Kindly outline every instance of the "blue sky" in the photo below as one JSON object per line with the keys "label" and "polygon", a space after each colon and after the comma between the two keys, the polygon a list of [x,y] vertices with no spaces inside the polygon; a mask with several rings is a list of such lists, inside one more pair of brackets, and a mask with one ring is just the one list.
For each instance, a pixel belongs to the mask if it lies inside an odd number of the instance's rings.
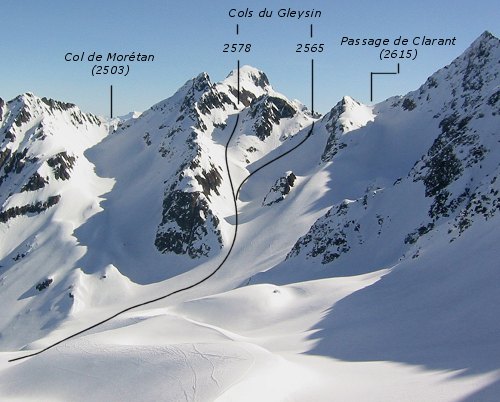
{"label": "blue sky", "polygon": [[[169,96],[186,81],[202,71],[207,71],[214,82],[221,80],[235,67],[238,57],[242,64],[250,64],[266,72],[276,90],[310,105],[310,54],[296,54],[295,47],[298,42],[309,42],[309,24],[314,23],[314,42],[325,43],[325,52],[315,55],[315,109],[326,113],[345,94],[368,104],[370,100],[369,83],[370,71],[393,71],[397,62],[377,60],[380,49],[339,46],[342,36],[369,38],[405,36],[457,37],[456,46],[441,48],[434,47],[419,49],[417,60],[401,62],[401,75],[376,77],[374,102],[418,88],[428,76],[463,52],[476,37],[486,29],[499,36],[500,9],[497,0],[419,1],[382,0],[378,1],[337,1],[333,0],[287,1],[186,0],[182,1],[158,0],[123,1],[113,0],[46,0],[2,0],[0,11],[1,38],[0,43],[0,97],[10,99],[25,91],[78,104],[83,110],[109,116],[109,85],[113,85],[115,97],[114,110],[117,115],[134,110],[143,110]],[[83,52],[153,53],[156,61],[149,64],[133,64],[128,77],[91,77],[89,63],[66,63],[63,56],[68,52]],[[265,7],[276,12],[283,7],[298,10],[322,10],[322,18],[298,20],[228,18],[230,8],[243,9],[247,7],[257,12]],[[252,42],[252,52],[234,55],[222,53],[223,43]],[[235,24],[240,24],[240,36],[235,35]]]}

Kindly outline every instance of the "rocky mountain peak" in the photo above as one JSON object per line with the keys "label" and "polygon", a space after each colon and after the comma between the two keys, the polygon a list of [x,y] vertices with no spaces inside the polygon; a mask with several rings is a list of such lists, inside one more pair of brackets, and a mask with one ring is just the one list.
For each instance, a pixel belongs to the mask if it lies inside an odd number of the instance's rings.
{"label": "rocky mountain peak", "polygon": [[27,104],[31,103],[37,99],[37,98],[33,93],[28,91],[28,92],[23,93],[14,98],[11,102],[15,102],[20,103]]}
{"label": "rocky mountain peak", "polygon": [[[240,81],[244,83],[253,83],[254,86],[260,88],[264,90],[269,90],[271,87],[269,80],[266,74],[262,71],[254,67],[247,65],[241,67],[239,72],[240,76]],[[237,75],[238,73],[237,69],[232,70],[224,81],[224,82],[229,83],[233,83],[233,81],[237,79]]]}
{"label": "rocky mountain peak", "polygon": [[487,30],[485,30],[469,47],[465,52],[466,55],[470,50],[479,49],[485,46],[490,47],[498,47],[499,45],[500,40]]}
{"label": "rocky mountain peak", "polygon": [[265,90],[271,88],[267,75],[262,71],[250,66],[246,65],[240,69],[240,79],[243,79],[243,81],[247,81],[251,80],[256,86],[261,88]]}
{"label": "rocky mountain peak", "polygon": [[197,77],[193,78],[192,83],[193,81],[193,89],[199,92],[204,92],[208,90],[212,87],[212,83],[209,76],[207,72],[201,72]]}
{"label": "rocky mountain peak", "polygon": [[393,102],[392,106],[400,106],[407,111],[411,111],[417,107],[427,108],[431,107],[436,113],[437,118],[444,114],[455,113],[473,113],[477,106],[486,98],[492,98],[489,102],[497,103],[500,91],[491,83],[498,79],[498,65],[500,61],[500,40],[486,30],[459,56],[447,66],[432,74],[420,88]]}
{"label": "rocky mountain peak", "polygon": [[347,145],[341,141],[341,137],[349,132],[364,126],[368,122],[374,120],[375,116],[372,107],[363,104],[348,96],[344,96],[322,119],[321,122],[324,126],[328,134],[328,138],[326,146],[321,159],[324,162],[329,162],[336,155],[338,151]]}
{"label": "rocky mountain peak", "polygon": [[[252,101],[261,96],[273,91],[272,87],[266,74],[256,68],[247,65],[240,67],[239,76],[240,81],[239,86],[240,90],[239,97],[241,103],[243,107],[249,106]],[[230,73],[220,84],[221,90],[230,94],[236,99],[238,99],[238,73],[237,69],[233,69]]]}
{"label": "rocky mountain peak", "polygon": [[361,105],[361,103],[357,101],[353,98],[349,96],[344,96],[340,102],[344,109],[344,111],[345,111]]}

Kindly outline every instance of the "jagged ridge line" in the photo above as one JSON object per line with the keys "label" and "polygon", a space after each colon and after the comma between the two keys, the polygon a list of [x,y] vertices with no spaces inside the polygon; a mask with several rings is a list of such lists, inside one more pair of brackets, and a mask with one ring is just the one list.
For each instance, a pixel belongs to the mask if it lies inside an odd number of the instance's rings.
{"label": "jagged ridge line", "polygon": [[39,355],[65,342],[101,325],[106,323],[123,314],[136,308],[151,304],[187,290],[191,289],[205,282],[218,272],[228,259],[234,247],[236,241],[238,228],[238,216],[237,199],[244,184],[248,179],[265,167],[287,155],[302,145],[312,134],[314,127],[313,121],[309,131],[305,137],[299,143],[280,155],[272,159],[249,174],[240,184],[235,194],[234,187],[229,167],[228,154],[229,145],[233,137],[239,122],[239,114],[237,114],[236,121],[231,134],[225,146],[225,159],[227,172],[233,197],[235,212],[235,228],[232,241],[229,249],[226,255],[220,264],[208,275],[193,284],[171,292],[165,295],[129,307],[97,323],[85,328],[62,339],[36,352],[23,356],[8,360],[8,362],[12,362],[21,360]]}

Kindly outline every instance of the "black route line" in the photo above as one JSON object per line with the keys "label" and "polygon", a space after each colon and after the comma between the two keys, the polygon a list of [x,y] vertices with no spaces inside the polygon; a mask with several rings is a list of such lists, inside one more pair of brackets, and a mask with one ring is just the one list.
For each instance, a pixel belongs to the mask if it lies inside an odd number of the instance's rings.
{"label": "black route line", "polygon": [[21,360],[38,355],[53,348],[58,345],[78,336],[107,322],[127,312],[136,308],[151,304],[187,290],[191,289],[201,284],[209,279],[218,272],[228,259],[234,247],[236,240],[238,228],[238,215],[237,200],[243,185],[248,179],[267,166],[287,155],[302,145],[312,134],[314,127],[314,121],[309,131],[305,137],[297,144],[282,154],[270,160],[249,174],[241,183],[235,193],[232,179],[229,167],[228,154],[229,145],[233,137],[239,122],[239,114],[237,114],[235,125],[225,147],[225,160],[227,172],[233,197],[235,212],[235,228],[232,241],[229,249],[226,255],[220,264],[208,275],[194,283],[154,299],[131,306],[101,321],[62,339],[36,352],[23,356],[8,360],[8,362],[12,362]]}

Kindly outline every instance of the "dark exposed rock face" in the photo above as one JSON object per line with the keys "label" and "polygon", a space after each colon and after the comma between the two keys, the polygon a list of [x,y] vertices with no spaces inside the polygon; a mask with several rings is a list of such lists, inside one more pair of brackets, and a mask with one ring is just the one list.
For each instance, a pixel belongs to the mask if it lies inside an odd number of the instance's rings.
{"label": "dark exposed rock face", "polygon": [[29,121],[31,117],[31,114],[29,110],[29,106],[28,105],[24,105],[18,114],[14,122],[14,124],[18,127],[19,127],[23,124]]}
{"label": "dark exposed rock face", "polygon": [[11,154],[11,150],[8,148],[3,149],[5,150],[0,150],[0,171],[4,166],[10,159]]}
{"label": "dark exposed rock face", "polygon": [[327,264],[341,257],[341,255],[350,251],[351,247],[348,241],[348,232],[359,232],[360,225],[353,220],[346,220],[344,218],[350,205],[344,202],[336,207],[332,207],[323,217],[319,218],[311,228],[308,233],[299,239],[295,244],[287,256],[287,259],[299,254],[301,250],[307,248],[306,256],[314,258],[320,256],[322,264]]}
{"label": "dark exposed rock face", "polygon": [[29,179],[27,183],[22,187],[21,192],[34,191],[38,190],[45,187],[45,186],[49,182],[38,173],[36,171]]}
{"label": "dark exposed rock face", "polygon": [[[180,107],[180,115],[176,122],[181,122],[186,118],[191,119],[194,123],[186,139],[185,158],[172,178],[164,196],[162,217],[162,221],[158,227],[155,242],[156,248],[162,253],[173,253],[183,255],[187,255],[191,258],[199,258],[210,255],[213,245],[209,240],[214,237],[218,239],[222,248],[222,240],[219,228],[219,220],[212,212],[209,205],[210,196],[219,194],[219,188],[222,178],[218,168],[211,163],[208,171],[200,168],[201,149],[197,141],[200,131],[205,131],[207,127],[203,121],[203,114],[209,114],[213,108],[222,108],[231,103],[227,95],[219,93],[206,74],[200,74],[192,83]],[[202,188],[203,192],[189,192],[179,187],[186,173],[185,169],[201,172],[192,175]],[[171,155],[169,142],[175,134],[184,131],[179,127],[170,129],[164,142],[160,145],[159,152],[164,157]]]}
{"label": "dark exposed rock face", "polygon": [[9,148],[6,148],[2,151],[0,151],[0,185],[4,182],[11,173],[18,174],[22,172],[27,163],[32,163],[36,161],[36,159],[27,156],[28,150],[29,149],[25,148],[21,151],[16,151],[12,152]]}
{"label": "dark exposed rock face", "polygon": [[40,101],[48,107],[48,113],[52,114],[56,111],[64,112],[66,111],[70,111],[71,122],[72,121],[74,125],[79,125],[83,124],[88,123],[94,124],[100,126],[102,123],[97,116],[90,113],[83,113],[77,108],[75,104],[63,102],[43,97]]}
{"label": "dark exposed rock face", "polygon": [[205,131],[207,128],[200,115],[208,115],[211,110],[218,108],[225,109],[226,106],[231,106],[235,108],[234,104],[227,95],[218,91],[213,83],[212,85],[209,76],[205,73],[199,74],[199,76],[192,80],[192,86],[188,91],[181,105],[180,110],[181,114],[178,119],[179,122],[184,119],[187,114],[195,123],[195,128]]}
{"label": "dark exposed rock face", "polygon": [[26,163],[26,157],[28,149],[26,148],[20,152],[16,151],[10,154],[10,150],[6,150],[9,156],[3,166],[5,174],[10,174],[8,173],[14,172],[18,174],[22,171]]}
{"label": "dark exposed rock face", "polygon": [[[500,90],[498,90],[489,97],[487,103],[491,106],[496,106],[498,103],[500,99]],[[496,110],[500,112],[500,110],[498,109]]]}
{"label": "dark exposed rock face", "polygon": [[[487,220],[496,213],[499,200],[497,196],[498,190],[493,180],[488,187],[484,184],[466,182],[463,176],[473,168],[478,169],[491,151],[486,147],[480,134],[474,127],[475,120],[484,118],[491,106],[495,117],[494,109],[499,96],[494,93],[485,98],[483,88],[485,83],[494,79],[487,65],[495,64],[491,58],[493,47],[498,46],[498,40],[488,33],[484,33],[472,47],[450,65],[450,71],[443,78],[452,82],[452,89],[442,113],[436,114],[435,118],[444,115],[439,124],[441,132],[423,159],[416,163],[410,174],[415,181],[422,180],[425,186],[425,196],[434,198],[428,214],[432,221],[410,233],[408,239],[418,238],[431,230],[439,219],[453,218],[454,220],[450,233],[457,229],[459,236],[470,224],[472,216],[481,215]],[[434,89],[439,86],[437,81],[431,77],[428,81],[432,81]],[[456,74],[463,76],[462,80],[456,81]]]}
{"label": "dark exposed rock face", "polygon": [[430,232],[434,227],[434,223],[431,222],[424,226],[424,225],[420,227],[413,232],[407,235],[404,241],[405,244],[412,244],[416,243],[419,238],[424,235]]}
{"label": "dark exposed rock face", "polygon": [[[265,89],[270,86],[268,78],[264,72],[249,72],[249,76],[255,86]],[[251,103],[257,98],[255,94],[248,90],[243,87],[240,87],[239,98],[240,102],[246,107],[250,106]],[[238,92],[237,88],[230,86],[228,91],[236,98],[238,98]]]}
{"label": "dark exposed rock face", "polygon": [[218,169],[211,163],[211,168],[208,172],[202,169],[202,175],[196,175],[195,178],[200,185],[201,185],[203,189],[203,193],[209,200],[210,198],[211,191],[220,196],[220,194],[218,189],[222,182],[222,177]]}
{"label": "dark exposed rock face", "polygon": [[251,103],[249,114],[252,118],[256,120],[254,126],[255,131],[258,138],[263,141],[271,135],[273,125],[278,125],[281,119],[294,117],[297,111],[293,106],[284,99],[267,95],[263,95]]}
{"label": "dark exposed rock face", "polygon": [[255,73],[250,74],[250,76],[255,85],[262,88],[269,86],[269,80],[267,76],[264,72],[260,72],[253,74]]}
{"label": "dark exposed rock face", "polygon": [[11,141],[9,142],[14,142],[16,138],[15,134],[13,133],[11,129],[10,129],[5,132],[5,139]]}
{"label": "dark exposed rock face", "polygon": [[47,288],[52,284],[53,280],[52,278],[47,278],[39,283],[35,286],[36,290],[41,291]]}
{"label": "dark exposed rock face", "polygon": [[207,115],[209,114],[211,110],[218,108],[224,109],[226,105],[231,105],[235,106],[228,96],[226,94],[218,92],[212,88],[209,92],[204,93],[201,99],[198,103],[198,107],[202,114]]}
{"label": "dark exposed rock face", "polygon": [[49,197],[45,202],[39,201],[34,204],[30,204],[19,207],[20,206],[13,207],[1,212],[0,213],[0,222],[5,223],[9,220],[22,215],[38,214],[44,211],[57,204],[62,196],[58,195]]}
{"label": "dark exposed rock face", "polygon": [[[240,88],[239,98],[241,103],[246,107],[250,106],[251,103],[256,99],[256,95],[253,93],[249,91],[244,88]],[[232,95],[236,98],[238,98],[238,92],[236,88],[234,88],[230,87],[229,91],[230,91]]]}
{"label": "dark exposed rock face", "polygon": [[40,100],[48,106],[50,110],[54,110],[54,109],[62,111],[66,111],[72,108],[76,107],[77,106],[71,103],[67,103],[59,101],[54,100],[49,98],[44,97]]}
{"label": "dark exposed rock face", "polygon": [[417,105],[416,104],[412,99],[407,97],[403,100],[402,105],[403,110],[411,111],[411,110],[415,109]]}
{"label": "dark exposed rock face", "polygon": [[52,168],[56,179],[59,180],[68,180],[70,177],[70,172],[72,169],[76,160],[74,156],[69,155],[64,151],[57,154],[53,157],[47,160],[47,164]]}
{"label": "dark exposed rock face", "polygon": [[458,229],[458,234],[460,235],[469,228],[476,217],[481,217],[485,220],[491,219],[494,216],[500,211],[500,182],[497,182],[498,176],[494,176],[488,184],[483,186],[471,194],[467,196],[465,206],[455,218],[453,225],[454,229]]}
{"label": "dark exposed rock face", "polygon": [[[220,195],[220,186],[222,182],[221,168],[213,163],[210,155],[205,155],[200,144],[200,136],[209,131],[209,125],[223,128],[224,124],[211,116],[214,110],[237,109],[235,105],[226,93],[219,91],[217,85],[212,84],[207,74],[202,73],[188,84],[185,90],[174,126],[169,126],[159,146],[158,150],[162,157],[168,158],[179,157],[180,163],[174,175],[164,182],[167,186],[164,195],[162,220],[158,227],[155,242],[156,248],[162,253],[182,254],[194,258],[208,257],[215,248],[222,248],[222,237],[220,231],[220,221],[211,209],[210,203],[212,198]],[[201,186],[200,192],[184,186],[186,176],[193,179]],[[182,149],[172,147],[175,135],[185,135],[185,140]],[[159,129],[167,129],[162,124]]]}
{"label": "dark exposed rock face", "polygon": [[273,186],[265,197],[262,204],[264,206],[269,206],[276,203],[283,201],[290,192],[295,183],[296,177],[293,172],[287,172],[284,176],[279,178]]}
{"label": "dark exposed rock face", "polygon": [[343,128],[339,121],[340,116],[345,110],[346,103],[345,99],[343,99],[335,105],[331,112],[322,119],[327,121],[325,125],[328,133],[328,139],[325,148],[321,157],[322,162],[328,162],[332,160],[339,150],[345,148],[346,144],[340,141],[340,137],[343,132]]}
{"label": "dark exposed rock face", "polygon": [[440,121],[441,134],[437,137],[424,159],[416,164],[411,173],[415,181],[422,180],[425,186],[425,197],[434,197],[434,201],[429,211],[429,216],[435,221],[442,217],[449,217],[469,199],[470,188],[464,188],[463,192],[453,195],[448,187],[462,176],[464,171],[471,167],[480,163],[489,151],[481,143],[478,134],[468,126],[473,116],[461,117],[455,112]]}
{"label": "dark exposed rock face", "polygon": [[[467,59],[467,64],[462,82],[462,87],[465,93],[470,92],[476,92],[482,89],[484,82],[484,77],[482,73],[486,64],[490,61],[491,47],[487,41],[481,41],[473,53],[469,53]],[[469,101],[474,97],[470,97],[466,100]],[[491,35],[490,39],[494,37]]]}
{"label": "dark exposed rock face", "polygon": [[430,197],[435,195],[459,176],[463,169],[461,162],[454,153],[454,142],[461,141],[459,137],[464,135],[466,126],[470,118],[463,118],[458,122],[458,115],[454,114],[442,120],[439,126],[442,128],[442,133],[434,142],[427,154],[429,159],[425,164],[424,169],[427,168],[428,170],[423,179],[426,189],[426,196]]}
{"label": "dark exposed rock face", "polygon": [[212,250],[210,244],[207,243],[207,237],[211,232],[215,234],[220,245],[222,245],[222,239],[220,231],[218,228],[219,220],[212,212],[207,201],[200,192],[185,192],[177,190],[167,194],[163,203],[162,223],[159,227],[156,237],[155,244],[159,251],[163,253],[172,252],[179,254],[186,254],[193,258],[198,258],[204,256],[208,256]]}

